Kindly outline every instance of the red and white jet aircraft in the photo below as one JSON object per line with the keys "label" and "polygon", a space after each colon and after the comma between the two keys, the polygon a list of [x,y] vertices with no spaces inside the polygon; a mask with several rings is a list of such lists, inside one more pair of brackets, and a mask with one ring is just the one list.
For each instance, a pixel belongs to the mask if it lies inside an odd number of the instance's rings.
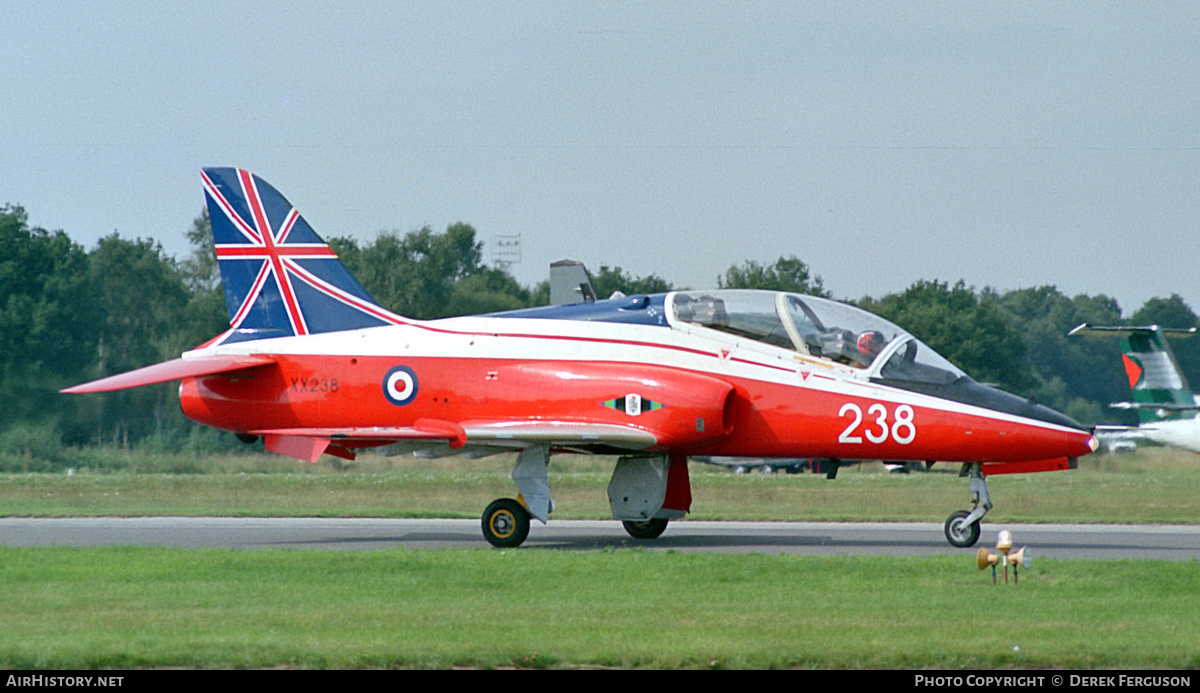
{"label": "red and white jet aircraft", "polygon": [[379,447],[434,455],[518,452],[512,476],[520,495],[490,503],[482,517],[483,535],[494,546],[517,546],[525,540],[533,517],[544,523],[553,508],[546,464],[553,451],[620,454],[608,490],[613,515],[636,538],[655,538],[691,508],[687,456],[793,457],[865,460],[961,462],[976,507],[951,513],[944,527],[953,546],[970,547],[979,539],[979,520],[992,506],[985,477],[994,474],[1068,469],[1097,446],[1091,432],[1060,413],[975,381],[897,325],[848,305],[804,295],[748,290],[682,291],[421,322],[396,315],[377,304],[285,198],[262,179],[238,168],[213,168],[202,173],[231,323],[229,330],[177,359],[67,389],[71,393],[95,393],[181,379],[181,408],[193,420],[263,442],[268,450],[314,462],[324,453],[352,459],[359,449]]}

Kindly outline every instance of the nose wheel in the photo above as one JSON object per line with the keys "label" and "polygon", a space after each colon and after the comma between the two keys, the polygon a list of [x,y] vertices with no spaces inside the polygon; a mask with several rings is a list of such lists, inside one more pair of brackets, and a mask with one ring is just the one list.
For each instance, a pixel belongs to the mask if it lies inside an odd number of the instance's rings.
{"label": "nose wheel", "polygon": [[959,510],[952,513],[947,519],[944,527],[945,535],[950,544],[959,548],[969,548],[977,542],[980,536],[980,519],[993,507],[988,489],[987,482],[982,470],[982,465],[978,463],[965,464],[960,475],[969,477],[969,488],[975,506],[972,511]]}
{"label": "nose wheel", "polygon": [[951,514],[946,521],[944,529],[946,537],[950,544],[959,548],[967,548],[973,546],[978,540],[980,536],[980,526],[978,520],[967,522],[972,512],[960,510]]}
{"label": "nose wheel", "polygon": [[512,548],[521,545],[527,537],[530,529],[530,514],[521,503],[513,499],[506,498],[495,501],[488,505],[482,516],[482,531],[485,538],[492,545],[501,548]]}

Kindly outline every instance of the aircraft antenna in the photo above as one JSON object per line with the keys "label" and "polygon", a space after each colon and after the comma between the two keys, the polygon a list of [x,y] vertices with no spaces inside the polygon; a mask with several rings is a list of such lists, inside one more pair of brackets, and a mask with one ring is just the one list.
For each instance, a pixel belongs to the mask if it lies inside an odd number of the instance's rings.
{"label": "aircraft antenna", "polygon": [[493,235],[490,244],[490,252],[492,265],[497,269],[508,271],[513,264],[519,264],[521,260],[520,234],[514,235]]}

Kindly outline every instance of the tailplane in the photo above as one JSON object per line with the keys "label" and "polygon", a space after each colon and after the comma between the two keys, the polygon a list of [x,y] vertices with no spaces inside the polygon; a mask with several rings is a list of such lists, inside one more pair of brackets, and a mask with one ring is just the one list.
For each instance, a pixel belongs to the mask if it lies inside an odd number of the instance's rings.
{"label": "tailplane", "polygon": [[1114,403],[1112,407],[1138,410],[1139,422],[1146,423],[1181,418],[1191,418],[1200,408],[1165,337],[1188,337],[1196,334],[1196,328],[1181,329],[1163,328],[1156,326],[1129,327],[1119,326],[1096,326],[1084,324],[1071,331],[1070,335],[1089,334],[1121,337],[1122,359],[1133,397],[1134,402]]}
{"label": "tailplane", "polygon": [[278,337],[323,333],[402,323],[403,319],[381,307],[345,267],[334,252],[297,211],[276,189],[251,172],[233,168],[204,168],[202,174],[217,257],[232,328],[214,341],[212,345]]}

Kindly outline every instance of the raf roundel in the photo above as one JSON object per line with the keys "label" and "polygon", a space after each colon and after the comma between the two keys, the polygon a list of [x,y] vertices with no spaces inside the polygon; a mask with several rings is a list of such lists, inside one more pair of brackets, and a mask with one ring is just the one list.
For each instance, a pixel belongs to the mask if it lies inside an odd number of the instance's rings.
{"label": "raf roundel", "polygon": [[383,388],[384,394],[388,401],[395,405],[401,406],[406,405],[413,401],[417,393],[418,387],[417,377],[413,370],[405,366],[396,366],[388,371],[383,381]]}

